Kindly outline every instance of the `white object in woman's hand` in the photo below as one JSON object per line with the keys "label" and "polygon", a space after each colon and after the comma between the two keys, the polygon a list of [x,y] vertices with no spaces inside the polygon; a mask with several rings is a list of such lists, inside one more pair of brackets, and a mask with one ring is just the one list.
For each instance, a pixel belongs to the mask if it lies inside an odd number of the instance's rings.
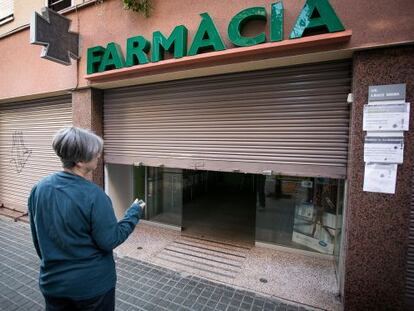
{"label": "white object in woman's hand", "polygon": [[134,202],[135,203],[139,205],[142,209],[143,210],[145,208],[146,204],[143,200],[139,200],[137,197]]}

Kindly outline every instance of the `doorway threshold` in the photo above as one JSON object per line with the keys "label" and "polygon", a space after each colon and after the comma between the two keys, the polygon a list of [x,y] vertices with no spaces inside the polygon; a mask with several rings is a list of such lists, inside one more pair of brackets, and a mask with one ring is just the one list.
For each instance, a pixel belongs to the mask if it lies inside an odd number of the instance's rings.
{"label": "doorway threshold", "polygon": [[288,300],[326,310],[341,310],[341,303],[337,300],[338,288],[336,280],[333,260],[328,258],[311,256],[299,253],[286,252],[280,249],[268,248],[257,245],[245,247],[212,241],[185,236],[181,232],[144,223],[140,223],[125,243],[118,247],[115,251],[118,256],[122,257],[126,256],[144,261],[182,273],[194,275],[225,284],[277,298]]}
{"label": "doorway threshold", "polygon": [[271,249],[288,253],[298,254],[312,257],[324,259],[329,260],[334,260],[334,256],[332,255],[319,253],[311,251],[293,248],[291,248],[284,246],[268,243],[264,242],[256,241],[254,246]]}
{"label": "doorway threshold", "polygon": [[139,222],[143,224],[145,224],[151,226],[158,227],[171,230],[178,231],[178,232],[182,231],[182,227],[180,226],[172,225],[159,222],[144,220],[140,220]]}

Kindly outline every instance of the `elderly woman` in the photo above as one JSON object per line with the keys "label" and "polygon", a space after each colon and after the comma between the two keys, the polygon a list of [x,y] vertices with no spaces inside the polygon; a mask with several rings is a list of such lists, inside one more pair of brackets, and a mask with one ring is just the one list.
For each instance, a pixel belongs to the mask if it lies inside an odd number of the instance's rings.
{"label": "elderly woman", "polygon": [[101,138],[89,131],[74,127],[61,129],[55,136],[52,143],[54,150],[62,162],[63,170],[46,177],[33,187],[28,202],[28,206],[33,240],[37,253],[41,260],[39,286],[45,298],[46,310],[114,310],[115,300],[116,273],[112,250],[126,240],[138,222],[145,203],[136,200],[129,208],[120,222],[116,220],[110,199],[100,187],[86,179],[87,174],[96,169],[103,147],[103,142]]}

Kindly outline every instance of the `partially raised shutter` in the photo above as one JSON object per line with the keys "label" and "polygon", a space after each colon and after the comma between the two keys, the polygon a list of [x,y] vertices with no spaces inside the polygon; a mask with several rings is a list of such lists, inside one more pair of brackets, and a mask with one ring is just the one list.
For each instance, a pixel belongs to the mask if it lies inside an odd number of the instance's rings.
{"label": "partially raised shutter", "polygon": [[128,164],[139,163],[146,165],[211,170],[234,171],[258,173],[269,170],[279,174],[335,177],[344,178],[346,174],[349,116],[349,108],[346,98],[350,91],[351,75],[351,65],[349,61],[307,65],[173,81],[105,91],[104,114],[105,162],[110,163]]}
{"label": "partially raised shutter", "polygon": [[61,162],[55,154],[51,146],[53,135],[61,128],[72,124],[71,96],[60,97],[9,104],[0,104],[0,205],[3,204],[7,207],[23,211],[27,211],[27,200],[31,189],[35,183],[43,177],[61,169]]}

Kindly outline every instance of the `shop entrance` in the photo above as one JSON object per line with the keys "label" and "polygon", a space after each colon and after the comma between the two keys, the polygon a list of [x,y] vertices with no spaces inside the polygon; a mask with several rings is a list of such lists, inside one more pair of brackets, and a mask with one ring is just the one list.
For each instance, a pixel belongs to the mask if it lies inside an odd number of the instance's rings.
{"label": "shop entrance", "polygon": [[[128,206],[133,198],[145,198],[147,203],[144,218],[150,222],[181,229],[183,235],[246,246],[262,243],[338,256],[340,247],[342,216],[344,200],[344,181],[339,179],[315,177],[251,174],[180,169],[176,168],[117,165],[106,165],[107,177],[106,190],[113,200],[118,217],[122,217],[124,211],[121,207]],[[133,187],[129,184],[133,179]]]}
{"label": "shop entrance", "polygon": [[184,187],[183,192],[183,213],[182,222],[183,234],[203,238],[238,244],[254,244],[255,228],[255,201],[254,174],[246,174],[210,171],[197,171],[185,170],[183,174]]}
{"label": "shop entrance", "polygon": [[[154,222],[181,228],[184,235],[211,240],[252,246],[255,241],[256,201],[257,175],[240,173],[181,169],[175,168],[157,167],[134,167],[134,189],[142,189],[145,183],[147,204],[145,219]],[[142,193],[135,192],[134,197],[143,197]]]}

